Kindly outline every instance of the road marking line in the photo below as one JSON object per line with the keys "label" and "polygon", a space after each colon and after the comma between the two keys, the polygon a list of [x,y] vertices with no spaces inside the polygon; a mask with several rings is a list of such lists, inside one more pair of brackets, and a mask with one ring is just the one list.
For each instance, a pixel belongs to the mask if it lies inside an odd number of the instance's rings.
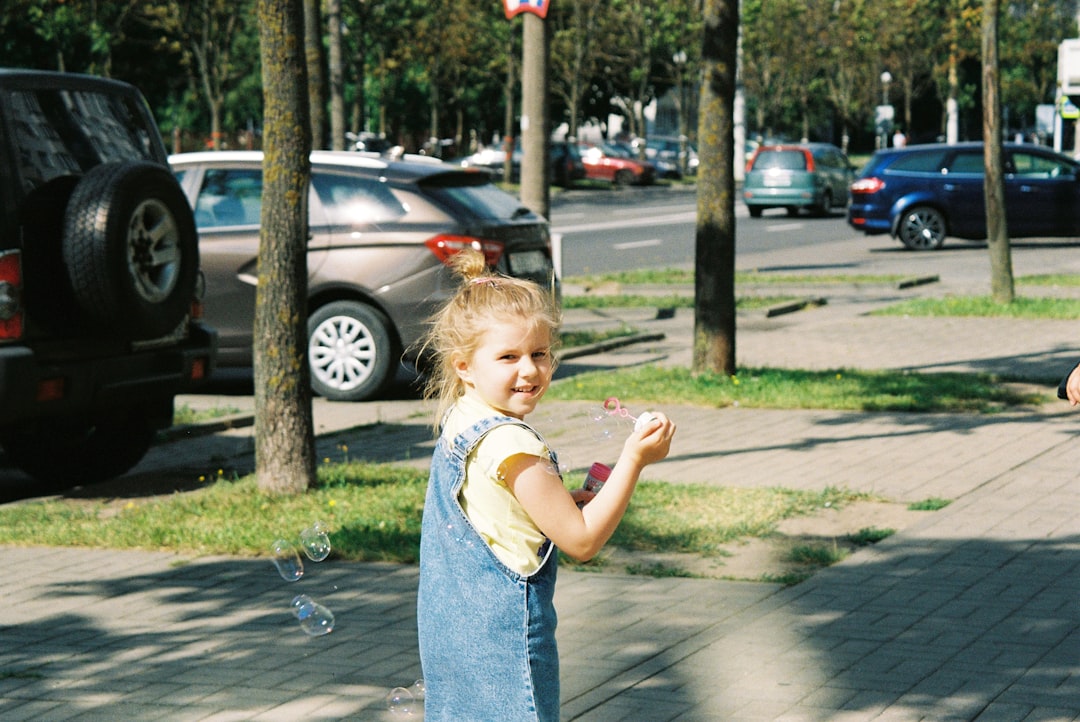
{"label": "road marking line", "polygon": [[647,240],[614,244],[613,248],[617,250],[623,250],[635,248],[658,246],[663,243],[662,239],[650,239]]}

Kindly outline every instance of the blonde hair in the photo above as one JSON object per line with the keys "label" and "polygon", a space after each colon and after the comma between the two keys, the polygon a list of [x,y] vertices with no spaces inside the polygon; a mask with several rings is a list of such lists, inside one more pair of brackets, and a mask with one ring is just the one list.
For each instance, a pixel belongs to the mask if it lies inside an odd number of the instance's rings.
{"label": "blonde hair", "polygon": [[453,359],[458,356],[470,358],[481,344],[484,332],[494,324],[508,320],[523,320],[549,332],[553,348],[557,342],[561,316],[554,296],[535,282],[494,273],[487,268],[484,255],[477,250],[466,249],[451,257],[450,266],[463,283],[458,291],[433,317],[422,347],[422,353],[431,360],[425,385],[425,398],[437,400],[434,424],[437,428],[446,412],[466,390],[454,368]]}

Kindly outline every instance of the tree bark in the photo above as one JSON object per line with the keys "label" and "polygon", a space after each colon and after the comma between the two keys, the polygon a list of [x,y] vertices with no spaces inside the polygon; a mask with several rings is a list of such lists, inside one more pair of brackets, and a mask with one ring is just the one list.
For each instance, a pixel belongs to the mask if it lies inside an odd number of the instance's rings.
{"label": "tree bark", "polygon": [[1014,301],[1014,288],[1010,242],[1007,228],[1002,154],[1001,111],[999,92],[998,23],[1000,0],[984,0],[982,44],[983,133],[984,149],[985,181],[984,185],[987,238],[991,269],[991,295],[995,302],[1005,304]]}
{"label": "tree bark", "polygon": [[325,148],[325,130],[327,125],[326,106],[327,89],[323,58],[321,1],[317,0],[303,0],[303,12],[304,24],[303,33],[308,82],[307,87],[312,143],[315,148]]}
{"label": "tree bark", "polygon": [[525,13],[523,19],[522,104],[521,123],[521,146],[523,154],[521,168],[520,189],[522,204],[546,218],[550,218],[550,194],[548,164],[549,145],[548,114],[548,70],[549,40],[545,19],[531,13]]}
{"label": "tree bark", "polygon": [[734,106],[739,16],[739,0],[704,0],[703,74],[699,112],[699,155],[695,268],[695,325],[692,369],[694,373],[711,372],[732,375],[736,372],[735,357],[735,292],[734,287],[735,237],[734,126]]}
{"label": "tree bark", "polygon": [[263,194],[254,333],[255,431],[256,475],[259,488],[272,493],[302,493],[315,481],[315,458],[309,369],[306,358],[306,323],[308,199],[310,172],[311,129],[308,104],[302,0],[258,0],[258,12],[264,95],[264,139]]}
{"label": "tree bark", "polygon": [[345,150],[346,119],[344,69],[341,6],[341,0],[327,0],[328,48],[328,65],[330,108],[330,148],[334,150]]}

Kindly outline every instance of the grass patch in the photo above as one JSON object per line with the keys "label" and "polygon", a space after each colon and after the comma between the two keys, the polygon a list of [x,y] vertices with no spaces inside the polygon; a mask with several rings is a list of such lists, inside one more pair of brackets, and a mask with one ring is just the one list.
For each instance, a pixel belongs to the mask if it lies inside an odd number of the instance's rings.
{"label": "grass patch", "polygon": [[1080,274],[1037,274],[1022,276],[1015,279],[1016,285],[1025,285],[1049,287],[1073,287],[1080,286]]}
{"label": "grass patch", "polygon": [[241,412],[240,408],[230,406],[216,407],[205,409],[195,409],[185,404],[175,407],[173,425],[180,425],[200,423],[237,414]]}
{"label": "grass patch", "polygon": [[624,324],[618,328],[600,330],[560,331],[560,339],[561,347],[565,349],[589,345],[613,339],[631,336],[637,333],[637,329]]}
{"label": "grass patch", "polygon": [[845,535],[845,539],[850,543],[860,547],[875,544],[884,539],[896,533],[896,530],[890,528],[882,529],[874,527],[866,527],[853,534]]}
{"label": "grass patch", "polygon": [[[908,276],[893,274],[786,274],[768,273],[757,271],[736,271],[735,278],[736,287],[741,283],[791,285],[868,283],[894,284]],[[694,271],[690,269],[667,268],[669,269],[643,269],[577,276],[565,279],[565,283],[591,287],[612,283],[628,285],[692,285],[695,280]]]}
{"label": "grass patch", "polygon": [[938,298],[914,298],[874,311],[870,315],[883,316],[956,317],[984,317],[1030,319],[1075,320],[1080,318],[1080,299],[1016,297],[1010,304],[997,303],[988,296],[957,296]]}
{"label": "grass patch", "polygon": [[695,578],[695,574],[683,568],[657,563],[648,565],[636,564],[627,565],[625,569],[626,573],[631,575],[648,576],[658,578]]}
{"label": "grass patch", "polygon": [[693,375],[689,369],[642,366],[585,373],[554,383],[548,393],[549,399],[584,400],[616,396],[628,406],[658,403],[699,405],[713,407],[790,408],[860,411],[947,412],[993,413],[1010,407],[1041,404],[1050,395],[1016,391],[990,374],[960,373],[923,374],[889,371],[834,370],[815,371],[762,368],[741,369],[735,376],[708,374]]}
{"label": "grass patch", "polygon": [[[0,507],[0,544],[163,550],[199,555],[222,554],[244,557],[267,556],[275,538],[292,539],[317,519],[329,527],[333,559],[415,563],[418,558],[421,518],[428,472],[407,466],[345,462],[321,465],[317,486],[304,494],[292,496],[266,495],[257,489],[253,475],[233,481],[221,476],[195,491],[137,500],[91,501],[53,498]],[[750,489],[644,482],[638,488],[629,511],[610,542],[625,549],[719,555],[723,544],[742,538],[771,534],[782,520],[868,496],[833,488],[815,492],[780,489]],[[581,486],[582,473],[567,476],[568,486]]]}
{"label": "grass patch", "polygon": [[774,532],[778,523],[785,519],[808,514],[829,506],[836,507],[851,501],[866,499],[868,495],[831,488],[820,491],[800,491],[778,488],[753,489],[691,484],[670,484],[658,482],[643,482],[638,485],[631,506],[610,541],[614,545],[628,550],[675,552],[714,555],[722,553],[722,546],[740,539],[765,536]]}
{"label": "grass patch", "polygon": [[951,500],[939,498],[929,498],[924,500],[912,503],[908,505],[907,509],[913,511],[937,511],[944,508],[950,504]]}
{"label": "grass patch", "polygon": [[414,562],[418,559],[420,518],[428,473],[410,467],[349,462],[320,466],[317,487],[297,496],[272,496],[257,490],[253,475],[234,481],[220,477],[194,492],[122,502],[51,499],[0,508],[0,544],[38,544],[65,546],[166,550],[196,554],[265,555],[276,537],[292,538],[317,519],[330,527],[335,556],[342,559]]}
{"label": "grass patch", "polygon": [[[562,307],[566,309],[638,308],[694,308],[694,299],[692,295],[682,294],[651,295],[635,294],[588,294],[584,295],[567,295],[562,298]],[[736,299],[736,310],[750,310],[772,306],[797,300],[795,296],[744,296]]]}
{"label": "grass patch", "polygon": [[826,567],[843,560],[849,555],[849,551],[835,544],[810,544],[793,546],[785,557],[786,561],[805,566],[817,568]]}

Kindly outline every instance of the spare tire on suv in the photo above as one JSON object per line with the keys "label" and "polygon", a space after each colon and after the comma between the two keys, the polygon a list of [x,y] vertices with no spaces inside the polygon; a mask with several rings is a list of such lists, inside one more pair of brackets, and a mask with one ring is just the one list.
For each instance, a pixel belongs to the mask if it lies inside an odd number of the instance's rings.
{"label": "spare tire on suv", "polygon": [[100,165],[87,172],[77,184],[67,204],[61,252],[76,302],[83,316],[93,324],[93,328],[122,337],[145,339],[159,337],[175,329],[187,314],[194,294],[199,264],[197,236],[190,206],[169,169],[150,162],[120,162]]}

